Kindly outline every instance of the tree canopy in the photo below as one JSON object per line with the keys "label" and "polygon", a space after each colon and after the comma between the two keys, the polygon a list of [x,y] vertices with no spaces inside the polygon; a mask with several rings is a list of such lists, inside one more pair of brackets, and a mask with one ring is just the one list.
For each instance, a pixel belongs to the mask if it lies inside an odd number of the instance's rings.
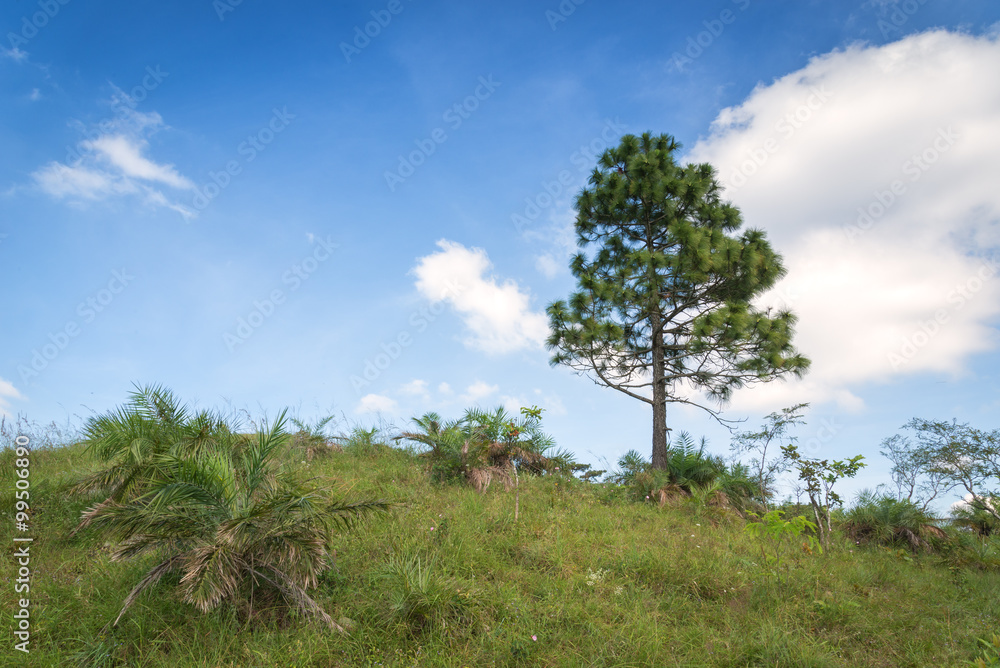
{"label": "tree canopy", "polygon": [[[619,146],[606,150],[576,202],[576,231],[579,250],[569,263],[579,287],[568,299],[548,306],[551,334],[547,342],[554,364],[564,364],[600,383],[653,406],[653,468],[665,466],[667,450],[666,403],[679,402],[699,406],[718,418],[720,408],[737,388],[790,374],[801,375],[810,364],[791,344],[795,316],[788,310],[757,309],[751,302],[772,287],[785,272],[779,255],[772,249],[761,230],[749,229],[735,236],[742,224],[740,210],[724,200],[711,164],[679,165],[674,156],[681,147],[670,135],[624,135]],[[714,407],[695,397],[700,392]]]}

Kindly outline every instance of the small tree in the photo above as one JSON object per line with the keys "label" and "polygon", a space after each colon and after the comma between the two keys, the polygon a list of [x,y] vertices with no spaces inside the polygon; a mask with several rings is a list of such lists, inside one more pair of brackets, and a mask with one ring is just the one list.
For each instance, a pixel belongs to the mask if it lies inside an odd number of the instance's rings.
{"label": "small tree", "polygon": [[836,505],[842,505],[843,499],[832,489],[839,479],[853,477],[865,465],[861,454],[844,461],[806,458],[799,453],[796,445],[792,444],[781,447],[785,456],[799,472],[799,478],[803,482],[814,512],[821,543],[824,549],[828,549],[831,531],[831,508]]}
{"label": "small tree", "polygon": [[787,434],[789,427],[803,423],[801,411],[809,406],[806,402],[767,415],[765,423],[758,432],[743,432],[735,436],[730,448],[737,456],[749,452],[756,452],[759,457],[751,459],[750,464],[758,490],[757,500],[767,510],[767,502],[773,494],[773,487],[777,476],[788,470],[788,459],[780,454],[768,460],[768,449],[773,443],[779,446],[793,443],[797,439]]}
{"label": "small tree", "polygon": [[922,471],[929,476],[939,478],[943,484],[964,489],[969,495],[968,505],[973,509],[987,514],[1000,522],[1000,511],[989,503],[989,498],[1000,497],[1000,430],[987,432],[956,422],[933,421],[914,418],[904,428],[915,431],[918,442],[913,451]]}
{"label": "small tree", "polygon": [[936,468],[931,449],[912,443],[909,438],[898,434],[883,440],[881,454],[892,462],[891,476],[897,491],[897,499],[904,500],[919,505],[921,510],[926,511],[934,499],[954,488],[956,484],[947,473]]}
{"label": "small tree", "polygon": [[738,209],[724,200],[712,166],[705,164],[681,166],[674,159],[680,146],[670,135],[623,136],[620,145],[605,152],[577,201],[576,234],[581,250],[570,263],[579,291],[548,306],[551,334],[547,342],[554,364],[564,364],[602,384],[651,405],[653,417],[652,468],[663,469],[667,466],[667,402],[695,404],[720,420],[718,410],[694,400],[681,386],[703,393],[721,407],[738,387],[805,372],[810,362],[793,349],[791,341],[795,318],[790,311],[760,310],[751,304],[785,273],[779,257],[760,230],[752,229],[731,237],[743,224]]}

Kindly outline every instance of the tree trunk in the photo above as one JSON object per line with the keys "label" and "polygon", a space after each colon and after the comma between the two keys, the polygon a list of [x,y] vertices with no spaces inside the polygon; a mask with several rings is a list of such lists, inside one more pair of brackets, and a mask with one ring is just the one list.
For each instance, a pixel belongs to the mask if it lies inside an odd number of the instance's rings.
{"label": "tree trunk", "polygon": [[653,390],[653,417],[652,450],[651,460],[653,469],[663,470],[667,468],[667,447],[666,392],[664,384],[664,374],[662,334],[659,330],[659,319],[658,314],[652,318],[653,332],[652,342]]}

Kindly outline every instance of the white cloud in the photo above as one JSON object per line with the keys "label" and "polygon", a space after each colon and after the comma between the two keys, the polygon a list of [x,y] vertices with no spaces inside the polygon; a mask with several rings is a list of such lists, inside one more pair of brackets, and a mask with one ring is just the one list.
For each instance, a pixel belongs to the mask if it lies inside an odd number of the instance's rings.
{"label": "white cloud", "polygon": [[412,395],[422,396],[427,394],[427,382],[419,379],[415,379],[405,384],[400,389],[401,394]]}
{"label": "white cloud", "polygon": [[466,388],[465,393],[461,396],[461,401],[465,403],[477,403],[480,399],[484,399],[496,393],[499,389],[499,385],[491,385],[482,381],[477,381]]}
{"label": "white cloud", "polygon": [[541,347],[548,333],[547,319],[543,313],[531,311],[529,293],[523,292],[515,281],[508,279],[502,282],[491,274],[492,265],[484,249],[477,248],[469,249],[455,242],[441,240],[437,244],[442,250],[419,259],[413,271],[417,278],[416,286],[421,295],[433,302],[447,301],[462,318],[471,335],[464,340],[465,345],[491,353],[504,353],[526,348]]}
{"label": "white cloud", "polygon": [[397,404],[394,400],[387,396],[375,394],[369,394],[362,397],[356,410],[359,413],[373,413],[390,412],[396,409]]}
{"label": "white cloud", "polygon": [[27,60],[29,54],[16,46],[11,49],[0,47],[0,52],[3,56],[11,59],[18,63]]}
{"label": "white cloud", "polygon": [[158,165],[140,154],[149,145],[145,140],[121,135],[104,135],[95,140],[83,142],[85,148],[96,151],[101,158],[120,170],[125,176],[148,181],[161,182],[174,188],[183,189],[194,189],[194,184],[186,178],[178,174],[172,165]]}
{"label": "white cloud", "polygon": [[563,268],[561,264],[549,253],[536,257],[536,261],[535,265],[537,270],[547,278],[554,278]]}
{"label": "white cloud", "polygon": [[447,382],[443,382],[439,384],[437,389],[439,393],[446,395],[450,395],[453,390]]}
{"label": "white cloud", "polygon": [[1000,80],[994,75],[1000,52],[997,38],[931,31],[879,47],[855,46],[814,58],[805,68],[755,89],[741,105],[721,111],[708,137],[696,143],[687,160],[713,163],[749,227],[762,227],[784,259],[789,274],[764,303],[787,304],[800,317],[795,345],[813,360],[813,369],[803,380],[761,386],[737,396],[736,406],[768,409],[801,401],[833,401],[850,410],[862,407],[854,392],[861,383],[886,381],[913,372],[961,373],[970,354],[996,348],[998,336],[991,324],[1000,313],[1000,281],[981,255],[1000,250],[1000,189],[996,188],[995,158],[1000,152]]}
{"label": "white cloud", "polygon": [[32,174],[36,182],[44,192],[59,199],[70,197],[94,200],[104,199],[109,196],[136,192],[137,188],[132,182],[101,170],[82,166],[70,166],[57,162],[52,162]]}
{"label": "white cloud", "polygon": [[190,180],[178,173],[173,165],[157,163],[144,155],[149,147],[146,137],[165,127],[159,114],[137,112],[123,105],[121,90],[116,89],[111,105],[116,109],[116,116],[99,124],[99,134],[94,138],[80,142],[77,146],[77,156],[66,164],[53,161],[33,172],[32,177],[39,190],[57,199],[67,199],[71,201],[98,201],[120,196],[139,195],[146,205],[165,207],[176,211],[186,218],[194,217],[195,213],[192,209],[171,199],[157,188],[159,183],[177,190],[192,190],[196,188]]}
{"label": "white cloud", "polygon": [[9,410],[10,408],[10,400],[16,400],[24,398],[11,382],[0,377],[0,416],[10,416]]}
{"label": "white cloud", "polygon": [[[951,504],[949,508],[952,512],[957,510],[968,511],[972,510],[971,502],[976,498],[971,494],[965,494],[962,499]],[[989,508],[995,510],[992,500],[988,497],[980,497],[980,501]]]}
{"label": "white cloud", "polygon": [[33,88],[28,98],[32,101],[37,101],[43,98],[40,91],[38,88]]}
{"label": "white cloud", "polygon": [[527,405],[520,397],[506,395],[500,396],[500,402],[505,410],[509,413],[515,415],[519,414],[520,408]]}

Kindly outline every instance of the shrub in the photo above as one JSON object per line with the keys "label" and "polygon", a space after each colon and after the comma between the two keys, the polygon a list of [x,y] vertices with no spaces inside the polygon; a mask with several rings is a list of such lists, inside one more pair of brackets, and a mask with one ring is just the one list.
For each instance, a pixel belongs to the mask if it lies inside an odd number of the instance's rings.
{"label": "shrub", "polygon": [[385,583],[390,602],[390,609],[393,616],[406,624],[412,632],[418,632],[437,624],[445,624],[450,620],[460,619],[467,610],[467,602],[451,580],[435,574],[432,563],[422,563],[419,557],[407,558],[393,558],[384,566],[380,577]]}
{"label": "shrub", "polygon": [[722,458],[704,452],[707,444],[703,437],[697,448],[689,434],[682,431],[668,449],[665,469],[653,469],[651,465],[641,454],[634,450],[629,451],[618,460],[618,471],[609,477],[610,482],[625,488],[627,495],[634,500],[654,500],[662,504],[672,497],[699,495],[702,505],[709,504],[710,497],[741,510],[757,488],[750,478],[746,467],[738,463],[728,468]]}
{"label": "shrub", "polygon": [[376,456],[382,453],[387,449],[391,447],[382,436],[381,430],[377,427],[366,429],[356,425],[347,436],[338,437],[340,444],[344,451],[358,455],[367,456]]}
{"label": "shrub", "polygon": [[335,443],[332,437],[326,434],[327,425],[335,418],[331,415],[324,418],[311,425],[292,417],[291,421],[298,430],[289,438],[290,448],[300,456],[305,457],[306,461],[311,461],[315,458],[326,456],[332,453],[344,450],[339,444]]}
{"label": "shrub", "polygon": [[540,429],[540,408],[521,408],[521,418],[514,418],[500,406],[490,412],[471,407],[460,420],[445,422],[437,413],[428,413],[412,420],[421,430],[401,433],[400,438],[424,444],[428,449],[422,454],[430,460],[432,473],[435,479],[442,481],[462,479],[479,491],[484,491],[493,481],[500,482],[507,490],[512,486],[517,470],[535,475],[556,469],[569,470],[574,463],[572,454],[566,451],[554,451],[554,440]]}
{"label": "shrub", "polygon": [[[783,519],[783,512],[779,510],[772,510],[761,517],[751,514],[760,521],[752,522],[746,525],[745,532],[757,536],[761,539],[761,552],[765,563],[772,564],[776,569],[783,565],[783,555],[788,544],[805,534],[803,546],[809,553],[814,549],[822,551],[813,534],[818,526],[811,522],[803,515],[796,516],[789,520]],[[764,544],[764,538],[768,538],[774,551],[773,556],[766,551]]]}
{"label": "shrub", "polygon": [[105,465],[103,469],[80,480],[75,487],[76,491],[100,491],[106,493],[109,501],[122,502],[141,496],[154,482],[162,479],[160,461],[163,457],[196,457],[218,451],[239,451],[248,441],[248,436],[239,433],[238,428],[213,412],[203,411],[194,414],[185,406],[180,404],[171,391],[159,386],[136,387],[130,394],[130,401],[122,407],[89,419],[83,429],[84,444]]}
{"label": "shrub", "polygon": [[1000,507],[1000,499],[992,497],[978,500],[973,499],[971,495],[966,495],[963,501],[954,504],[951,510],[952,524],[971,530],[982,536],[990,536],[1000,534],[1000,521],[986,508],[993,509]]}
{"label": "shrub", "polygon": [[968,568],[983,571],[1000,571],[1000,536],[980,536],[967,530],[960,530],[951,532],[951,539],[947,544],[941,545],[945,560],[951,567]]}
{"label": "shrub", "polygon": [[919,550],[926,550],[930,548],[932,539],[940,539],[945,534],[932,524],[936,519],[911,501],[878,494],[865,490],[860,493],[856,502],[852,508],[845,512],[842,527],[848,538],[859,543],[872,543],[885,546],[904,546],[915,552]]}
{"label": "shrub", "polygon": [[[179,588],[183,600],[206,612],[223,602],[278,601],[316,617],[334,629],[342,630],[306,592],[317,584],[317,576],[328,568],[328,546],[337,528],[348,528],[357,517],[388,508],[382,501],[343,503],[300,481],[293,470],[279,467],[274,459],[287,442],[284,411],[271,425],[252,435],[238,435],[226,422],[186,416],[167,392],[159,390],[133,396],[133,403],[88,425],[92,446],[112,457],[113,466],[91,482],[108,482],[114,490],[107,500],[85,511],[79,528],[90,527],[116,542],[111,560],[119,561],[154,553],[159,561],[128,594],[114,625],[139,596],[169,573],[180,573]],[[129,439],[139,435],[137,447],[129,448]]]}

